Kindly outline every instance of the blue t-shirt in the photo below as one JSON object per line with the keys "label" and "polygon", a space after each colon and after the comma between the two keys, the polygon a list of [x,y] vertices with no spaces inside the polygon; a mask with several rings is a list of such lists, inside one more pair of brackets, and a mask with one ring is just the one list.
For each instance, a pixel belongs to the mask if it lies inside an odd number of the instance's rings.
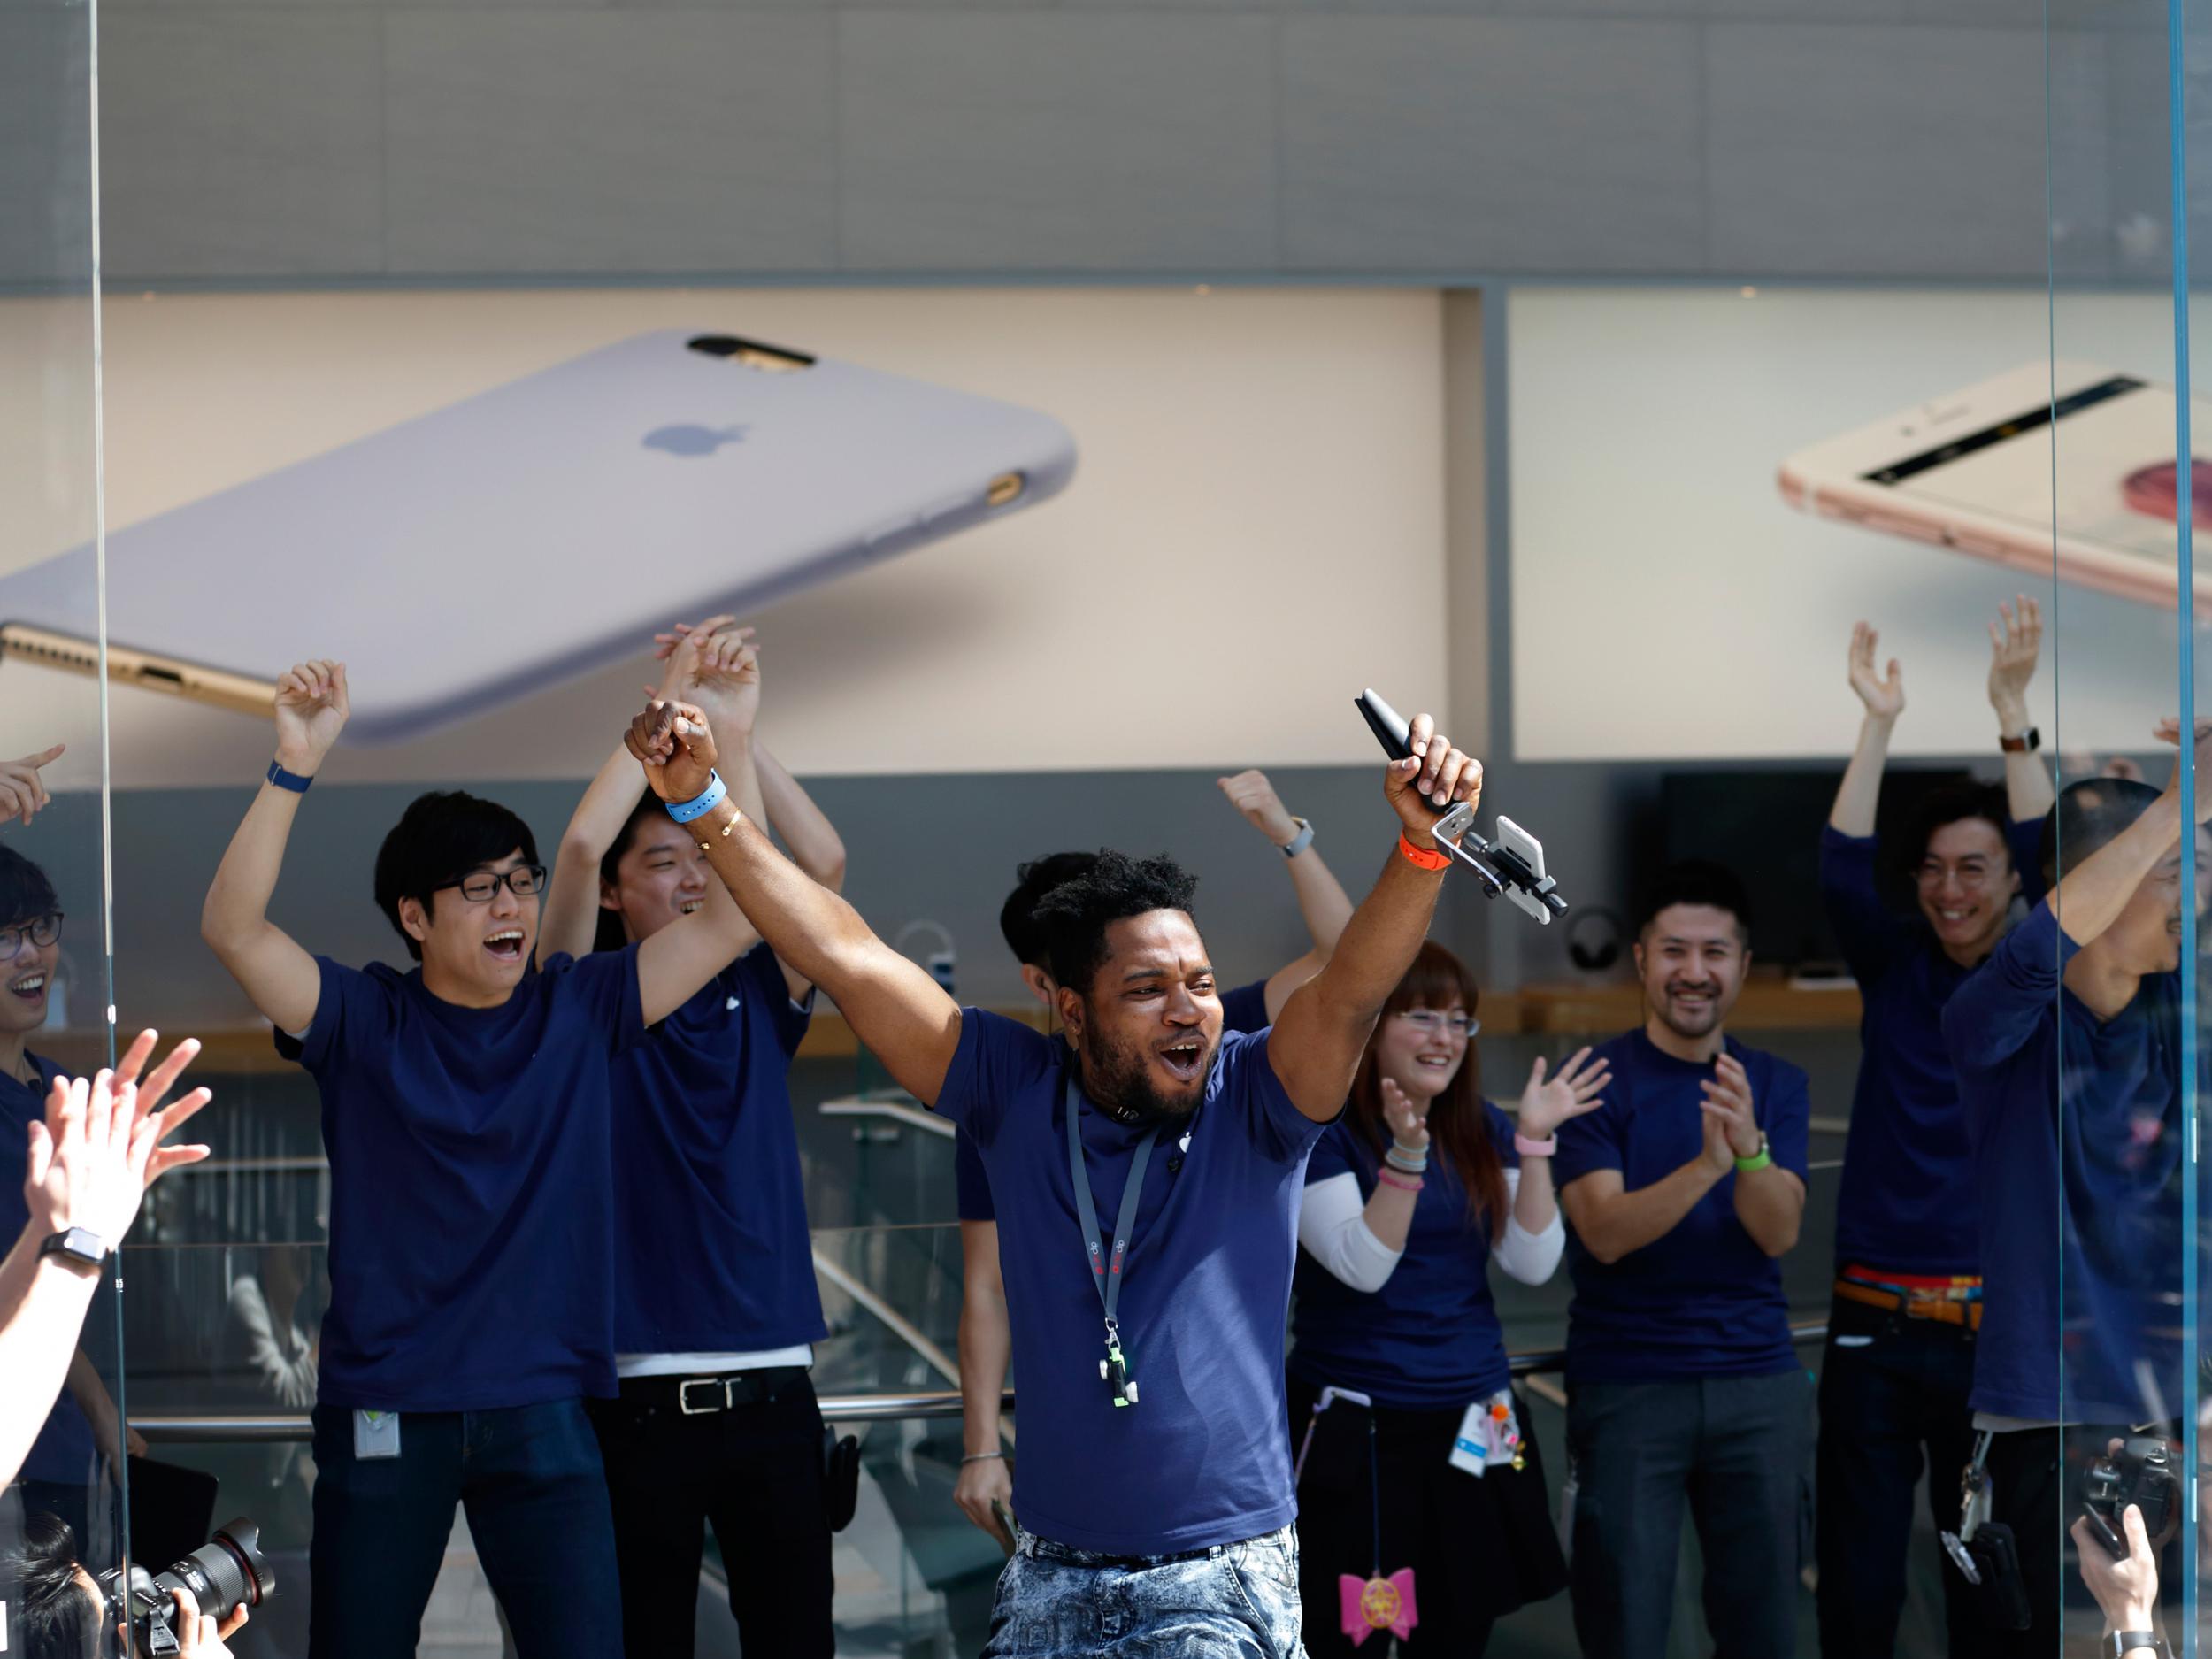
{"label": "blue t-shirt", "polygon": [[[45,1096],[54,1079],[65,1074],[53,1062],[29,1053],[39,1079],[37,1088],[27,1087],[10,1075],[0,1074],[0,1252],[12,1246],[30,1220],[24,1196],[27,1168],[29,1124],[45,1119]],[[67,1485],[87,1485],[94,1479],[96,1446],[89,1424],[65,1386],[19,1471],[23,1479]]]}
{"label": "blue t-shirt", "polygon": [[[1569,1227],[1568,1256],[1575,1293],[1570,1310],[1567,1373],[1571,1381],[1630,1381],[1777,1374],[1796,1368],[1778,1261],[1767,1256],[1736,1217],[1732,1169],[1668,1233],[1609,1265],[1594,1257]],[[1702,1083],[1716,1077],[1715,1066],[1682,1061],[1663,1052],[1638,1028],[1596,1048],[1595,1058],[1610,1065],[1611,1079],[1601,1109],[1560,1125],[1553,1177],[1561,1188],[1595,1170],[1618,1170],[1627,1192],[1648,1187],[1703,1155]],[[1776,1056],[1727,1039],[1724,1048],[1747,1071],[1756,1117],[1776,1164],[1804,1179],[1808,1166],[1809,1102],[1805,1072]]]}
{"label": "blue t-shirt", "polygon": [[[1248,1539],[1286,1525],[1296,1514],[1285,1424],[1283,1337],[1296,1250],[1295,1224],[1306,1156],[1324,1127],[1300,1114],[1275,1074],[1263,1037],[1225,1033],[1196,1113],[1154,1149],[1125,1260],[1118,1319],[1140,1403],[1118,1409],[1097,1367],[1105,1356],[1103,1317],[1071,1186],[1064,1085],[1074,1056],[1063,1040],[973,1007],[964,1010],[957,1050],[935,1106],[975,1141],[999,1203],[1002,1261],[1021,1404],[1014,1506],[1026,1529],[1073,1547],[1119,1555],[1160,1555]],[[1118,1125],[1085,1102],[1078,1120],[1100,1226],[1110,1237],[1137,1143],[1155,1128]]]}
{"label": "blue t-shirt", "polygon": [[761,1351],[818,1340],[827,1334],[812,1263],[797,1140],[787,1083],[788,1065],[808,1028],[810,1011],[793,1006],[782,968],[764,943],[731,965],[616,1064],[614,1178],[617,1256],[614,1340],[618,1354]]}
{"label": "blue t-shirt", "polygon": [[[1384,1285],[1372,1294],[1354,1290],[1302,1249],[1297,1263],[1290,1374],[1316,1388],[1332,1384],[1371,1395],[1379,1405],[1409,1411],[1457,1408],[1508,1386],[1509,1370],[1502,1332],[1487,1278],[1496,1216],[1471,1217],[1467,1193],[1449,1157],[1432,1156],[1401,1258]],[[1331,1125],[1317,1145],[1307,1167],[1307,1186],[1349,1173],[1356,1181],[1363,1204],[1375,1189],[1379,1158],[1347,1118]],[[1486,1125],[1506,1168],[1518,1167],[1512,1119],[1485,1102]]]}
{"label": "blue t-shirt", "polygon": [[[956,1133],[956,1216],[960,1221],[993,1221],[995,1214],[983,1163],[965,1133]],[[1224,1032],[1257,1033],[1267,1029],[1270,1023],[1265,1006],[1265,979],[1237,987],[1222,995]]]}
{"label": "blue t-shirt", "polygon": [[[1968,1117],[1979,1184],[1984,1305],[1970,1402],[1976,1411],[2033,1419],[2136,1425],[2165,1414],[2186,1388],[2173,1328],[2183,1271],[2178,1194],[2172,1183],[2181,1158],[2180,1001],[2177,974],[2146,976],[2132,1003],[2103,1023],[2062,983],[2062,969],[2078,949],[2047,904],[2039,904],[1950,1000],[1943,1021]],[[2138,1381],[2147,1369],[2156,1400]]]}
{"label": "blue t-shirt", "polygon": [[634,948],[575,959],[556,955],[496,1009],[464,1009],[429,994],[418,970],[403,974],[380,964],[359,971],[319,957],[322,988],[313,1022],[301,1042],[279,1034],[279,1050],[297,1057],[319,1083],[330,1176],[330,1303],[322,1325],[319,1402],[341,1408],[423,1411],[480,1410],[613,1392],[611,1100],[614,1060],[645,1036]]}

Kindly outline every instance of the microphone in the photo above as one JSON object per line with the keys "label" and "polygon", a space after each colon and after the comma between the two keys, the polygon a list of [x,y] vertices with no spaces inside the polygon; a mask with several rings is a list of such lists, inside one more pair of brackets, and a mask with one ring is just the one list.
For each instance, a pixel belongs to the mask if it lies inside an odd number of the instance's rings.
{"label": "microphone", "polygon": [[[1498,840],[1486,840],[1472,829],[1473,808],[1467,803],[1431,809],[1439,817],[1435,830],[1440,844],[1475,872],[1486,897],[1504,896],[1543,925],[1570,908],[1544,869],[1541,843],[1507,817],[1498,817]],[[1410,758],[1409,723],[1371,687],[1356,698],[1356,705],[1385,752],[1394,760]]]}

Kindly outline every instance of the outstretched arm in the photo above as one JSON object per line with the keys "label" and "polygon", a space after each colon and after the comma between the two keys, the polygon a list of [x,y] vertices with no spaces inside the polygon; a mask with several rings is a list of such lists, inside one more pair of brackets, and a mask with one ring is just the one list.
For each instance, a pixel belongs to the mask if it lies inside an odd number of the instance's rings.
{"label": "outstretched arm", "polygon": [[[265,780],[227,849],[204,902],[201,935],[257,1009],[280,1031],[297,1033],[311,1025],[319,1001],[320,973],[313,956],[267,918],[267,910],[280,874],[291,830],[303,796]],[[345,667],[341,662],[316,661],[297,664],[280,679],[275,700],[276,762],[287,772],[312,779],[342,729],[349,712]]]}
{"label": "outstretched arm", "polygon": [[1847,660],[1848,680],[1864,709],[1859,738],[1832,808],[1830,826],[1841,833],[1862,839],[1875,834],[1879,795],[1892,732],[1905,701],[1899,664],[1890,660],[1886,678],[1875,670],[1878,632],[1864,621],[1855,624]]}
{"label": "outstretched arm", "polygon": [[[1264,987],[1265,1007],[1270,1022],[1279,1017],[1290,995],[1313,977],[1326,964],[1355,910],[1350,899],[1310,841],[1286,862],[1294,892],[1313,944],[1310,949],[1271,976]],[[1300,822],[1288,813],[1266,775],[1256,768],[1217,780],[1227,799],[1278,849],[1286,848],[1302,833]]]}
{"label": "outstretched arm", "polygon": [[[795,863],[813,879],[833,893],[841,892],[846,865],[845,848],[834,826],[797,780],[764,749],[755,744],[752,749],[753,766],[770,825],[782,836]],[[810,982],[787,964],[782,964],[787,990],[794,1002],[803,1002],[811,989]]]}
{"label": "outstretched arm", "polygon": [[[1394,849],[1371,892],[1353,915],[1325,968],[1291,996],[1270,1032],[1268,1057],[1296,1109],[1315,1121],[1330,1121],[1340,1111],[1357,1064],[1384,1002],[1409,967],[1430,926],[1443,879],[1443,868],[1425,869]],[[1387,767],[1384,787],[1407,843],[1421,853],[1440,852],[1432,830],[1437,809],[1456,801],[1479,802],[1482,772],[1479,762],[1451,746],[1423,713],[1410,726],[1411,756]]]}
{"label": "outstretched arm", "polygon": [[[2037,664],[2042,627],[2038,601],[2022,593],[2011,606],[2000,603],[2000,618],[1990,625],[1992,662],[1988,680],[1989,695],[2002,738],[2023,738],[2032,726],[2025,695]],[[2005,752],[2005,773],[2009,815],[2015,823],[2039,821],[2048,812],[2055,799],[2050,772],[2040,756],[2024,748]]]}
{"label": "outstretched arm", "polygon": [[600,910],[601,864],[638,803],[641,787],[636,763],[625,748],[618,746],[588,785],[563,834],[549,889],[542,905],[536,960],[541,968],[556,955],[583,956],[593,948]]}
{"label": "outstretched arm", "polygon": [[[958,1046],[961,1010],[927,973],[879,939],[849,904],[813,880],[777,850],[763,830],[726,800],[691,824],[718,876],[785,964],[828,993],[857,1035],[882,1061],[895,1080],[926,1104],[934,1104]],[[634,721],[626,742],[645,766],[648,782],[665,800],[688,802],[703,791],[716,757],[712,733],[698,708],[655,701]]]}

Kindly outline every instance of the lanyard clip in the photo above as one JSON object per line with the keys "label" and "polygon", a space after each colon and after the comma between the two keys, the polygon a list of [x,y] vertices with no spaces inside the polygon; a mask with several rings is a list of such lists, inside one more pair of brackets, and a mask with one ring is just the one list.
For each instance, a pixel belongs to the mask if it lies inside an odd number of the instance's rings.
{"label": "lanyard clip", "polygon": [[1114,1405],[1118,1408],[1136,1405],[1139,1402],[1139,1390],[1136,1379],[1129,1374],[1125,1355],[1119,1343],[1118,1326],[1110,1319],[1106,1336],[1107,1357],[1099,1362],[1100,1378],[1109,1383]]}

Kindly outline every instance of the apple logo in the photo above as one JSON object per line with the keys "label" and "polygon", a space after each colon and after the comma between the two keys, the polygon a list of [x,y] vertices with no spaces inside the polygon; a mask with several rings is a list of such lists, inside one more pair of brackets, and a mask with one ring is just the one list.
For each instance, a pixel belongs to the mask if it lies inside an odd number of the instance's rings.
{"label": "apple logo", "polygon": [[741,443],[750,428],[742,425],[719,429],[688,424],[664,426],[650,432],[641,440],[643,447],[661,450],[679,457],[696,457],[715,454],[722,445]]}

